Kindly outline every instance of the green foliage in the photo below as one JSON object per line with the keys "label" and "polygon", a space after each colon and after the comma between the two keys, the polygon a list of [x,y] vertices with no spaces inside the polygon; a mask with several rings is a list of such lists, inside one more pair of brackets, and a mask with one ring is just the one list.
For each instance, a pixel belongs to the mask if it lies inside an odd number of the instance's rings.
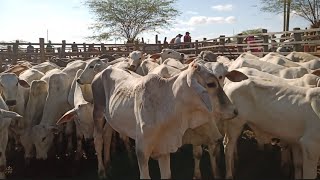
{"label": "green foliage", "polygon": [[173,6],[176,0],[88,0],[84,3],[90,10],[94,16],[95,22],[90,28],[97,34],[88,38],[99,40],[99,41],[108,39],[113,36],[116,37],[125,38],[129,42],[133,42],[140,33],[151,31],[156,31],[161,28],[165,28],[169,26],[176,16],[181,13],[176,9]]}
{"label": "green foliage", "polygon": [[262,29],[260,28],[256,29],[252,29],[246,30],[240,33],[244,34],[242,35],[256,34],[262,33]]}

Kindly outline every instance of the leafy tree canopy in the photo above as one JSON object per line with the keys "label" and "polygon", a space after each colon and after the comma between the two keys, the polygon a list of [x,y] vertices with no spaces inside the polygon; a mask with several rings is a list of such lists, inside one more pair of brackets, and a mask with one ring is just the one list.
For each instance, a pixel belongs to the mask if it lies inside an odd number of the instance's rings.
{"label": "leafy tree canopy", "polygon": [[96,34],[88,38],[94,39],[99,41],[108,39],[111,37],[121,38],[125,38],[128,42],[132,42],[136,39],[138,35],[144,32],[152,31],[156,31],[159,29],[169,27],[173,21],[180,13],[174,6],[175,0],[86,0],[85,4],[90,10],[94,16],[95,23],[90,27]]}
{"label": "leafy tree canopy", "polygon": [[310,22],[311,26],[315,28],[320,27],[320,13],[319,15],[320,7],[320,0],[266,0],[260,0],[260,1],[262,5],[261,10],[265,12],[275,13],[278,14],[283,12],[284,4],[284,2],[291,3],[291,7],[290,7],[293,13],[305,19]]}

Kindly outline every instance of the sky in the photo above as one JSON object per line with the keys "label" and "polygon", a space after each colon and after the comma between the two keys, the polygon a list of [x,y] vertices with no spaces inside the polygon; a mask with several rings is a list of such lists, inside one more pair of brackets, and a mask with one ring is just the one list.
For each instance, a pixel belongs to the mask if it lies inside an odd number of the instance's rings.
{"label": "sky", "polygon": [[[40,37],[45,38],[45,42],[50,40],[54,43],[61,43],[63,39],[68,43],[76,42],[77,43],[93,43],[95,42],[86,38],[94,33],[88,27],[94,22],[93,17],[88,8],[83,5],[83,0],[0,0],[0,41],[13,41],[18,39],[30,42],[39,42]],[[150,43],[155,43],[155,36],[157,33],[162,43],[165,36],[169,41],[179,33],[184,35],[186,31],[189,31],[193,41],[205,38],[210,39],[215,38],[221,35],[231,36],[245,30],[251,29],[262,28],[266,29],[270,32],[277,32],[282,31],[283,25],[283,18],[282,14],[278,14],[265,13],[260,11],[260,0],[177,0],[175,7],[181,11],[181,15],[177,17],[175,23],[169,29],[159,30],[161,33],[150,32],[140,35],[139,38],[143,37],[145,42]],[[290,21],[290,30],[297,26],[303,29],[310,25],[307,21],[293,14]],[[103,41],[103,43],[123,43],[123,41],[111,39],[107,41]]]}

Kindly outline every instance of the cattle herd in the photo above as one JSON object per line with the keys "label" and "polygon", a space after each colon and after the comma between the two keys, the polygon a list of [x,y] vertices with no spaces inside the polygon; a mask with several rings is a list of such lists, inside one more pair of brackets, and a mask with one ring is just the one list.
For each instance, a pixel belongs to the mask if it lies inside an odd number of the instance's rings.
{"label": "cattle herd", "polygon": [[[200,162],[201,157],[206,151],[209,156],[209,165],[214,178],[236,179],[237,162],[245,160],[239,158],[238,139],[246,132],[248,137],[253,135],[260,150],[271,144],[281,148],[281,169],[285,170],[288,166],[292,167],[291,176],[296,179],[313,179],[317,177],[317,166],[320,155],[320,68],[320,58],[303,52],[292,52],[286,56],[273,52],[259,58],[247,51],[234,60],[230,60],[226,57],[216,55],[210,51],[202,51],[196,58],[168,49],[163,49],[161,53],[153,54],[144,54],[139,51],[132,51],[128,57],[117,57],[105,55],[87,60],[74,60],[61,66],[49,61],[33,66],[27,62],[23,62],[8,69],[0,74],[0,142],[0,179],[6,179],[11,154],[21,147],[24,155],[24,166],[31,166],[30,161],[62,158],[56,153],[49,153],[53,148],[63,151],[64,156],[69,156],[77,160],[85,158],[90,145],[94,150],[96,158],[96,172],[99,178],[107,178],[109,169],[114,141],[122,141],[132,163],[141,179],[150,179],[149,160],[150,158],[158,161],[161,179],[169,179],[175,175],[169,155],[180,151],[183,145],[191,144],[194,163],[193,178],[201,179]],[[221,169],[219,162],[223,153],[225,166]],[[65,147],[61,150],[62,143]]]}

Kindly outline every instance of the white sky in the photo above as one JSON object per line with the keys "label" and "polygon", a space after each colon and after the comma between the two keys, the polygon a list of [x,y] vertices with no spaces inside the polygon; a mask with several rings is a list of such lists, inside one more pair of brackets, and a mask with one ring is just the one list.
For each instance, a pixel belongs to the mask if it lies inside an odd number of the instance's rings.
{"label": "white sky", "polygon": [[[86,37],[92,35],[92,31],[87,28],[93,21],[88,9],[82,4],[83,0],[0,0],[0,41],[12,41],[17,39],[34,42],[38,42],[40,37],[44,37],[47,42],[47,29],[49,39],[54,43],[60,43],[65,40],[69,43],[75,42],[80,43],[86,42],[91,43]],[[183,14],[177,18],[177,22],[170,29],[162,30],[159,36],[159,40],[163,41],[164,37],[167,37],[168,41],[178,33],[183,34],[188,30],[191,34],[192,40],[201,40],[205,37],[209,39],[217,37],[220,35],[232,35],[248,29],[261,28],[268,29],[269,32],[282,30],[282,14],[277,15],[261,12],[259,5],[260,0],[227,0],[223,1],[219,0],[178,0],[176,6]],[[309,26],[308,22],[296,16],[292,16],[291,20],[290,29],[297,27],[304,28]],[[144,37],[145,42],[154,43],[155,33],[145,33],[139,37]],[[114,39],[103,43],[115,43]],[[117,43],[122,43],[118,40]]]}

